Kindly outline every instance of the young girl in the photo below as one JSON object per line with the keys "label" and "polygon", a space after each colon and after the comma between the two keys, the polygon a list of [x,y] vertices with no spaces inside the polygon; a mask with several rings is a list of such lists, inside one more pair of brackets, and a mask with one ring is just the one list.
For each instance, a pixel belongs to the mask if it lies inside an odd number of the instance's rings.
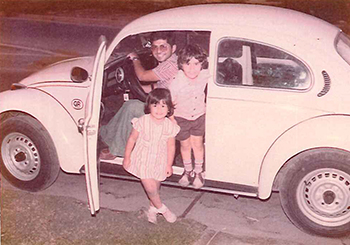
{"label": "young girl", "polygon": [[[176,138],[182,144],[180,148],[184,166],[184,172],[179,182],[180,186],[187,187],[191,182],[195,189],[201,188],[204,184],[204,173],[203,169],[204,155],[204,146],[203,141],[205,130],[205,113],[206,109],[205,98],[205,89],[210,75],[206,69],[207,63],[207,54],[202,48],[197,45],[188,45],[178,52],[178,66],[180,70],[171,84],[169,88],[176,108],[174,112],[174,116],[177,123],[181,129]],[[192,165],[192,149],[194,157],[194,169]]]}
{"label": "young girl", "polygon": [[150,207],[147,213],[148,221],[155,224],[157,220],[157,214],[162,214],[167,221],[172,223],[176,221],[176,215],[171,212],[162,202],[159,194],[160,186],[160,182],[172,175],[172,168],[175,152],[175,137],[181,128],[168,118],[173,115],[174,108],[169,90],[162,88],[157,88],[150,92],[146,100],[145,109],[145,115],[139,118],[132,119],[133,128],[127,143],[123,163],[124,169],[135,176],[141,179],[141,182],[150,201]]}

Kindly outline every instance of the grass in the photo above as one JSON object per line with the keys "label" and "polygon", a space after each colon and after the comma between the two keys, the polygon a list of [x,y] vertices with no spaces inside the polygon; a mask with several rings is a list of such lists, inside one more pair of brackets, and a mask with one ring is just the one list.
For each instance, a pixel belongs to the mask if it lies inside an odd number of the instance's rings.
{"label": "grass", "polygon": [[3,189],[1,195],[2,208],[1,212],[2,222],[1,240],[2,244],[11,244],[15,245],[22,244],[84,244],[88,245],[103,244],[137,244],[141,245],[152,244],[192,244],[199,239],[206,226],[189,219],[180,220],[172,224],[167,223],[164,219],[160,217],[157,225],[148,223],[144,211],[132,212],[121,212],[103,209],[94,217],[91,216],[87,208],[87,204],[72,198],[49,196],[34,194],[18,190]]}

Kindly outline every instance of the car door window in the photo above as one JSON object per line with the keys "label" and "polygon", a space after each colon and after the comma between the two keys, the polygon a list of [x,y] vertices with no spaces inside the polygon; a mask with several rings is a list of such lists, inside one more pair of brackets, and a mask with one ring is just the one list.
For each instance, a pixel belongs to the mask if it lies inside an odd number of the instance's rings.
{"label": "car door window", "polygon": [[310,87],[311,81],[310,72],[304,63],[295,57],[288,53],[275,47],[249,41],[226,38],[220,41],[218,47],[216,79],[217,84],[225,86],[248,86],[297,90],[304,90]]}

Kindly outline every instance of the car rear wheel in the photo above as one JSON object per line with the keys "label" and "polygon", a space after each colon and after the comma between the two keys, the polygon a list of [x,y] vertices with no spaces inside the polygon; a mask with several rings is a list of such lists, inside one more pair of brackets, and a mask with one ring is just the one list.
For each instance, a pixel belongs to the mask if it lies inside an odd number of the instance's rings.
{"label": "car rear wheel", "polygon": [[287,164],[287,169],[280,191],[281,203],[284,211],[290,220],[299,228],[309,233],[324,236],[337,237],[349,234],[350,230],[350,154],[344,151],[326,148],[328,149],[317,149],[304,152],[290,160]]}
{"label": "car rear wheel", "polygon": [[22,115],[17,116],[6,119],[1,125],[0,131],[1,153],[0,165],[2,175],[13,185],[21,189],[29,191],[38,191],[48,187],[57,179],[60,169],[57,154],[54,145],[50,136],[44,127],[36,120],[28,116]]}

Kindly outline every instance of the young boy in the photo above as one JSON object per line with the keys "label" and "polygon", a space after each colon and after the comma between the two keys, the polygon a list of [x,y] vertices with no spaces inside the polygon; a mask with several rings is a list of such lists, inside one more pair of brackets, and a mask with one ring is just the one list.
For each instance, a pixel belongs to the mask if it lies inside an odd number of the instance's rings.
{"label": "young boy", "polygon": [[[203,168],[204,156],[204,145],[203,140],[205,129],[205,112],[206,108],[204,91],[209,77],[208,71],[202,68],[207,67],[207,54],[203,49],[196,45],[188,45],[178,52],[178,66],[180,70],[169,88],[175,105],[174,117],[181,129],[176,138],[180,142],[181,148],[180,148],[184,166],[184,172],[178,183],[184,187],[188,186],[192,177],[194,176],[193,185],[196,189],[201,188],[204,184]],[[192,149],[194,154],[195,162],[194,171],[192,164]]]}

